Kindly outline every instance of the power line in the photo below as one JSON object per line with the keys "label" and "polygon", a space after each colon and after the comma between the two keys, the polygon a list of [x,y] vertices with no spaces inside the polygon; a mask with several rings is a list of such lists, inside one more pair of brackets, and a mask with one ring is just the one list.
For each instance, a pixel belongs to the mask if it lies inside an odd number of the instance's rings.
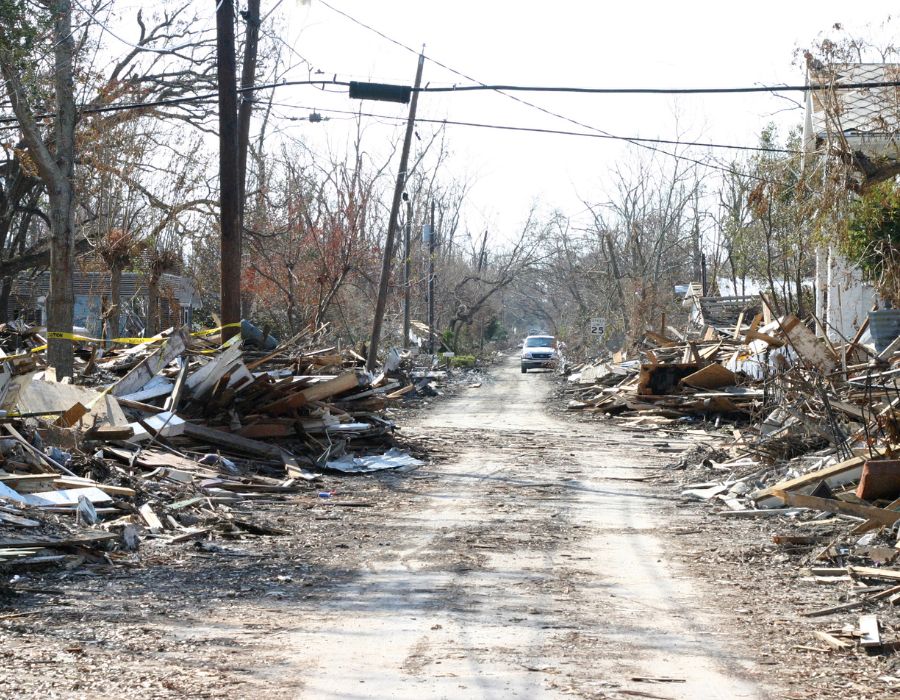
{"label": "power line", "polygon": [[[654,148],[648,144],[658,144],[730,150],[790,154],[800,154],[797,150],[769,147],[747,146],[717,143],[616,135],[554,113],[547,112],[589,130],[594,133],[565,130],[466,121],[417,118],[416,122],[555,135],[576,136],[628,142],[678,158],[684,159],[697,164],[733,172],[733,170],[724,168],[680,154],[674,154]],[[81,114],[97,114],[191,103],[211,102],[216,99],[218,93],[210,92],[205,94],[144,102],[79,108]],[[317,85],[324,89],[327,85],[348,86],[350,82],[333,80],[308,80],[304,81],[287,81],[256,85],[238,89],[239,93],[289,86]],[[347,110],[327,109],[295,106],[299,108],[339,114],[356,114],[373,118],[397,120],[401,117],[364,113]],[[0,124],[11,124],[17,122],[17,117],[0,117]],[[52,117],[51,113],[36,115],[42,118]],[[523,101],[525,104],[546,112],[544,109]],[[286,108],[292,105],[280,104]],[[0,127],[4,129],[16,127]]]}
{"label": "power line", "polygon": [[708,88],[604,88],[553,86],[534,86],[499,84],[495,85],[488,84],[460,85],[441,87],[429,87],[419,88],[417,92],[461,92],[484,91],[511,92],[535,92],[581,94],[609,94],[613,95],[626,94],[676,95],[687,94],[733,94],[756,93],[797,92],[809,92],[825,90],[864,89],[890,87],[900,87],[900,81],[821,84],[772,86]]}
{"label": "power line", "polygon": [[[598,139],[634,141],[640,142],[758,152],[800,155],[802,151],[780,148],[733,145],[705,142],[684,141],[641,137],[610,135],[586,132],[511,125],[441,119],[433,119],[417,117],[415,122],[453,126],[459,126],[541,134],[572,136]],[[405,117],[370,113],[350,110],[330,109],[282,103],[276,103],[280,106],[284,107],[336,114],[362,116],[377,119],[396,121],[405,121]],[[298,118],[280,117],[299,121]]]}
{"label": "power line", "polygon": [[[746,177],[759,180],[763,179],[748,173],[741,173],[732,168],[700,161],[696,159],[659,148],[652,145],[626,139],[635,146],[663,154],[676,159],[681,159],[694,164],[719,170],[731,174],[739,174]],[[561,119],[582,128],[609,136],[613,135],[597,127],[592,126],[540,106],[502,90],[495,90],[499,94],[555,118]],[[354,23],[383,38],[389,42],[415,55],[419,52],[335,7],[325,0],[319,0],[321,4]],[[487,87],[486,84],[427,55],[426,59],[438,66],[468,81]]]}
{"label": "power line", "polygon": [[[217,99],[217,92],[212,91],[204,94],[134,103],[125,103],[101,106],[82,106],[77,110],[82,114],[94,114],[143,109],[162,106],[169,106],[188,103],[199,103]],[[251,86],[243,88],[237,88],[237,93],[251,92],[266,89],[273,89],[278,87],[287,86],[315,85],[323,88],[327,85],[350,86],[348,81],[326,80],[285,81]],[[19,121],[14,115],[10,117],[0,117],[0,123],[11,123]],[[40,119],[53,117],[55,113],[48,113],[35,114],[36,118]]]}

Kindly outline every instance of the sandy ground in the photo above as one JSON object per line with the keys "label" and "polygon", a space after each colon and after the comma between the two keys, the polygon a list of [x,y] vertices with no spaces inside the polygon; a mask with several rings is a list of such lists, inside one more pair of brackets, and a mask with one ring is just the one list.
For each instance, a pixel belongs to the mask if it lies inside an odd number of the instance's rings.
{"label": "sandy ground", "polygon": [[33,584],[57,588],[57,597],[36,596],[19,604],[29,615],[1,622],[0,640],[10,697],[459,698],[759,698],[779,695],[756,684],[766,670],[733,630],[734,612],[717,602],[715,585],[697,579],[667,533],[680,515],[671,495],[643,480],[672,455],[659,453],[657,438],[602,425],[565,422],[546,407],[553,378],[542,373],[521,374],[512,360],[495,371],[493,380],[427,410],[403,432],[447,458],[417,471],[337,481],[337,488],[369,502],[370,508],[339,508],[312,502],[285,510],[284,503],[262,514],[294,534],[222,545],[224,551],[212,555],[187,545],[143,552],[141,566],[133,571],[54,575]]}

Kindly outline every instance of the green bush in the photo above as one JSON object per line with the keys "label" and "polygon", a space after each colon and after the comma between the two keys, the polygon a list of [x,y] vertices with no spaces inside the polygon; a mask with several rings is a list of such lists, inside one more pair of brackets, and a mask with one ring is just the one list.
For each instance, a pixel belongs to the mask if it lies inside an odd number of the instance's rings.
{"label": "green bush", "polygon": [[900,306],[900,188],[891,180],[876,185],[852,202],[846,231],[841,244],[842,252],[862,269],[884,299],[888,299],[896,306]]}
{"label": "green bush", "polygon": [[452,367],[474,368],[477,362],[477,358],[472,355],[458,355],[450,358],[450,363]]}

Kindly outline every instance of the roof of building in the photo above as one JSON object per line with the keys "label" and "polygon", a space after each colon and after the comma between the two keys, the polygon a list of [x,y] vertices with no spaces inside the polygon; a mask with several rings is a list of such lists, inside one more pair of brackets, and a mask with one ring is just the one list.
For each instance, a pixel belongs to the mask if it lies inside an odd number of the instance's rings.
{"label": "roof of building", "polygon": [[[900,87],[893,86],[810,91],[809,107],[811,107],[812,127],[817,136],[838,132],[847,135],[897,135],[900,130]],[[852,64],[834,64],[808,70],[811,84],[848,84],[894,82],[900,80],[900,64],[872,63],[856,63]]]}
{"label": "roof of building", "polygon": [[[190,280],[186,277],[165,273],[160,276],[160,293],[166,296],[170,294],[176,298],[181,306],[192,306],[200,309],[202,305],[199,295]],[[110,279],[109,273],[91,272],[74,272],[73,277],[73,287],[75,296],[99,296],[111,294]],[[46,295],[49,291],[49,272],[44,271],[32,277],[18,276],[13,287],[13,295],[22,298],[35,298]],[[128,299],[147,295],[147,277],[143,273],[123,272],[120,284],[120,297]]]}
{"label": "roof of building", "polygon": [[733,329],[743,311],[745,319],[751,318],[760,311],[760,297],[748,296],[733,296],[731,297],[698,297],[696,301],[700,304],[702,323],[718,328],[728,328]]}

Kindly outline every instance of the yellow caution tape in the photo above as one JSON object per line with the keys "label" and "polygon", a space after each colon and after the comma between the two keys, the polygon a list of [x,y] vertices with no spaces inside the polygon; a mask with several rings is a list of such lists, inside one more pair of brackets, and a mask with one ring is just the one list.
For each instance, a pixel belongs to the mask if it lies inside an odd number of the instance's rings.
{"label": "yellow caution tape", "polygon": [[89,337],[66,332],[54,331],[50,331],[45,335],[49,339],[65,339],[75,341],[104,343],[109,342],[123,344],[131,344],[135,345],[163,341],[164,337],[153,337],[149,338],[133,337],[123,337],[110,339],[96,338]]}
{"label": "yellow caution tape", "polygon": [[[119,344],[129,344],[136,345],[164,341],[166,337],[119,337],[110,339],[90,337],[67,332],[57,331],[48,331],[45,336],[49,339],[63,339],[80,342],[110,343]],[[242,325],[239,321],[214,328],[202,330],[190,334],[194,337],[200,337],[214,335],[228,328],[238,328]]]}
{"label": "yellow caution tape", "polygon": [[0,362],[6,361],[8,360],[21,358],[30,356],[32,354],[38,353],[46,350],[47,346],[46,344],[42,345],[26,351],[10,355],[7,355],[0,357]]}
{"label": "yellow caution tape", "polygon": [[201,337],[209,335],[214,335],[227,328],[240,327],[242,322],[234,322],[236,323],[231,323],[220,326],[219,327],[195,332],[191,334],[194,337]]}
{"label": "yellow caution tape", "polygon": [[[77,342],[140,345],[167,341],[166,337],[159,336],[149,337],[121,337],[109,339],[97,338],[61,331],[48,331],[45,336],[49,339],[63,339]],[[234,322],[210,329],[206,329],[191,333],[191,337],[202,337],[214,335],[228,328],[240,328],[242,322]],[[47,349],[46,343],[29,351],[1,357],[0,361],[19,358],[43,351]],[[226,344],[217,348],[195,351],[204,354],[215,353],[228,345]]]}

